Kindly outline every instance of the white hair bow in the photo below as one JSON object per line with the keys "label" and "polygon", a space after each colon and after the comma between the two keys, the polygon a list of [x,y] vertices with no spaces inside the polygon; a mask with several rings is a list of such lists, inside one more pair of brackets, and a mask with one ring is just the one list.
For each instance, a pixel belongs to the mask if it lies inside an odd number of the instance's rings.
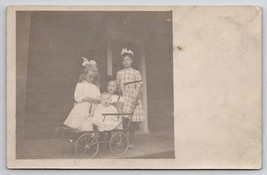
{"label": "white hair bow", "polygon": [[126,53],[133,55],[134,55],[134,52],[131,50],[126,49],[128,48],[122,48],[121,52],[121,56],[122,55]]}
{"label": "white hair bow", "polygon": [[92,60],[88,61],[88,59],[84,57],[82,57],[83,61],[82,66],[86,66],[88,64],[93,66],[97,66],[97,64],[95,60]]}

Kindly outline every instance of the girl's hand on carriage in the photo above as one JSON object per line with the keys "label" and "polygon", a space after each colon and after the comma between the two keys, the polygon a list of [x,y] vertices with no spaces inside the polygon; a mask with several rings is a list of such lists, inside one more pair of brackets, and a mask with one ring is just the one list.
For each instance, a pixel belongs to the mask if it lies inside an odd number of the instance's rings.
{"label": "girl's hand on carriage", "polygon": [[92,103],[98,104],[102,101],[100,99],[96,98],[92,100],[94,101]]}
{"label": "girl's hand on carriage", "polygon": [[82,102],[90,102],[91,98],[87,97],[86,97],[82,99]]}
{"label": "girl's hand on carriage", "polygon": [[88,117],[94,117],[94,116],[93,112],[91,112]]}

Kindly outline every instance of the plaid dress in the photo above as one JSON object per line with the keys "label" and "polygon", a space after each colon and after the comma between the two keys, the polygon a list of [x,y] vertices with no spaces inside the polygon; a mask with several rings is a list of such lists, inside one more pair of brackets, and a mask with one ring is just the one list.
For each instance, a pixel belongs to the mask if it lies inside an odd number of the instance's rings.
{"label": "plaid dress", "polygon": [[[139,88],[142,82],[140,82],[128,84],[125,85],[125,83],[133,82],[142,80],[140,72],[136,70],[131,68],[126,68],[128,69],[123,69],[117,72],[117,80],[119,84],[120,89],[121,89],[124,100],[123,107],[123,112],[126,113],[131,113],[134,107],[133,103],[134,103],[135,98],[138,97],[139,91],[140,90]],[[140,98],[139,98],[138,102],[133,114],[132,121],[136,122],[140,122],[144,121],[144,112]]]}

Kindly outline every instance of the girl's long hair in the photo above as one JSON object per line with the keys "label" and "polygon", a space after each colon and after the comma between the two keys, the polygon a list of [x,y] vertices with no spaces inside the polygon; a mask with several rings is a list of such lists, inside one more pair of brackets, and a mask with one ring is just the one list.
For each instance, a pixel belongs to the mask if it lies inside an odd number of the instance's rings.
{"label": "girl's long hair", "polygon": [[86,81],[87,74],[90,72],[91,72],[95,75],[94,79],[92,83],[100,87],[99,80],[99,73],[97,67],[93,66],[86,66],[88,67],[83,67],[80,74],[78,82]]}
{"label": "girl's long hair", "polygon": [[81,82],[86,80],[86,77],[88,73],[88,70],[84,67],[83,67],[80,74],[78,82],[80,83]]}

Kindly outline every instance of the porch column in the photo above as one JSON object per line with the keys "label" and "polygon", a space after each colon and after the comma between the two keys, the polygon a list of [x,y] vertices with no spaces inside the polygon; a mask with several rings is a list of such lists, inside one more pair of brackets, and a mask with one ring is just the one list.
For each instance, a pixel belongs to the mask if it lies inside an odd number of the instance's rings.
{"label": "porch column", "polygon": [[112,54],[110,37],[108,37],[107,46],[107,74],[111,76],[112,76],[113,73],[111,72],[113,72],[112,67]]}
{"label": "porch column", "polygon": [[144,83],[143,84],[143,90],[141,98],[142,103],[145,115],[145,120],[141,125],[141,130],[145,133],[149,133],[148,128],[148,121],[147,104],[147,86],[146,69],[146,64],[145,47],[145,41],[141,41],[143,42],[140,42],[141,55],[140,68],[142,79]]}

